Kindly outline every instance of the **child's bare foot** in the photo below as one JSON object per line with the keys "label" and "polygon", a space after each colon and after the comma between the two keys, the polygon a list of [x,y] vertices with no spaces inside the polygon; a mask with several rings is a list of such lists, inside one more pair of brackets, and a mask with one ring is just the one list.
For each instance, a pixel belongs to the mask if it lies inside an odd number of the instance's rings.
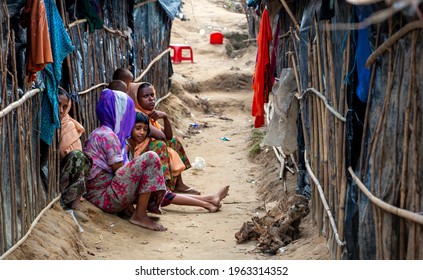
{"label": "child's bare foot", "polygon": [[161,224],[154,221],[147,216],[145,216],[138,218],[134,218],[134,216],[132,216],[129,220],[130,223],[137,225],[141,227],[156,231],[165,231],[168,229],[165,227]]}
{"label": "child's bare foot", "polygon": [[207,203],[210,205],[206,206],[206,209],[211,213],[217,212],[218,211],[220,207],[214,205],[210,203]]}
{"label": "child's bare foot", "polygon": [[86,210],[84,206],[82,206],[81,202],[80,204],[80,199],[77,199],[75,200],[71,203],[69,208],[82,212],[84,212]]}
{"label": "child's bare foot", "polygon": [[217,192],[213,195],[212,195],[210,200],[208,201],[211,203],[219,209],[222,205],[221,206],[221,201],[228,195],[229,187],[230,186],[226,186],[222,188]]}
{"label": "child's bare foot", "polygon": [[217,193],[218,197],[219,195],[220,201],[224,199],[227,195],[228,197],[229,188],[230,186],[228,185],[220,189]]}

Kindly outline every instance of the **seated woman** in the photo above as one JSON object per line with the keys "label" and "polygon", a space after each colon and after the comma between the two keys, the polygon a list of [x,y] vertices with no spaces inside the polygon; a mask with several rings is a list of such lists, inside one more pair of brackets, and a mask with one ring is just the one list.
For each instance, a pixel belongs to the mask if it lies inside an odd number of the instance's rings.
{"label": "seated woman", "polygon": [[[150,83],[142,82],[144,83],[131,84],[128,93],[132,98],[136,97],[134,101],[137,109],[149,117],[150,121],[151,137],[155,139],[165,141],[169,158],[170,166],[170,181],[168,181],[168,187],[173,191],[179,193],[200,195],[200,192],[188,186],[183,182],[182,175],[182,171],[189,169],[191,166],[190,162],[182,145],[176,137],[173,137],[173,133],[171,124],[166,113],[161,111],[155,110],[156,95],[154,87]],[[159,118],[163,120],[163,127],[158,123]],[[183,165],[179,164],[182,160]],[[152,149],[151,143],[149,149]]]}
{"label": "seated woman", "polygon": [[88,175],[92,163],[91,159],[82,152],[82,147],[80,137],[85,131],[83,126],[69,115],[72,103],[68,93],[64,89],[59,87],[58,93],[59,105],[59,118],[61,122],[61,130],[59,134],[59,146],[60,168],[60,177],[59,181],[61,193],[61,199],[62,205],[68,208],[81,211],[83,210],[80,200],[81,200],[86,191],[86,185],[85,180]]}
{"label": "seated woman", "polygon": [[[228,194],[229,186],[225,186],[216,193],[212,195],[203,196],[197,195],[177,194],[168,189],[162,202],[161,206],[164,207],[170,204],[193,206],[203,207],[210,212],[215,212],[219,210],[221,206],[221,202]],[[137,157],[143,154],[145,146],[149,144],[145,142],[152,140],[147,136],[149,133],[149,120],[147,116],[140,112],[136,112],[135,124],[130,137],[127,141],[126,149],[129,154],[129,158]]]}
{"label": "seated woman", "polygon": [[129,222],[151,230],[162,231],[167,230],[164,226],[150,218],[146,213],[160,213],[160,205],[166,191],[166,186],[164,181],[159,158],[155,152],[148,152],[130,161],[124,156],[126,139],[130,136],[135,120],[135,110],[133,101],[128,95],[118,90],[104,89],[96,106],[96,112],[100,125],[89,136],[86,142],[84,150],[92,159],[93,163],[87,183],[87,191],[85,198],[105,212],[114,213],[122,213],[130,217]]}

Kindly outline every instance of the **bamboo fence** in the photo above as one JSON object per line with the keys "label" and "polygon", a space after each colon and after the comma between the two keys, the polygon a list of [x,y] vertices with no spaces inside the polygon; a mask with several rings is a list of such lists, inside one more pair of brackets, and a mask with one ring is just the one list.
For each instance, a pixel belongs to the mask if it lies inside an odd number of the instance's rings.
{"label": "bamboo fence", "polygon": [[[336,12],[348,11],[343,15],[344,23],[338,17],[335,23],[328,20],[317,20],[318,11],[308,26],[299,27],[299,22],[307,23],[306,10],[310,2],[298,1],[294,4],[281,0],[282,6],[278,22],[284,35],[290,32],[291,36],[281,36],[277,46],[271,46],[278,49],[278,74],[282,68],[293,68],[296,73],[299,105],[305,143],[305,161],[312,188],[311,207],[311,217],[320,234],[325,236],[332,259],[423,259],[423,223],[421,169],[423,146],[418,140],[423,136],[422,126],[423,120],[420,113],[423,96],[423,81],[416,79],[423,74],[423,63],[417,59],[422,55],[422,21],[407,22],[399,15],[372,25],[374,51],[368,58],[366,65],[371,71],[369,95],[361,132],[353,125],[358,117],[352,96],[356,84],[353,75],[356,65],[355,56],[356,34],[348,22],[354,7],[342,1],[336,4]],[[347,221],[347,202],[352,192],[357,195],[356,219]],[[356,244],[346,236],[346,227],[353,230],[357,239]],[[359,143],[358,154],[351,154],[353,143]],[[306,40],[306,47],[301,50],[301,40]]]}
{"label": "bamboo fence", "polygon": [[[50,147],[43,146],[39,140],[40,115],[42,94],[39,89],[26,85],[25,89],[18,86],[19,71],[16,60],[15,34],[10,22],[6,1],[0,0],[0,152],[0,255],[19,243],[33,227],[40,214],[47,205],[60,197],[59,184],[59,161],[56,138]],[[74,52],[67,57],[63,63],[63,87],[74,95],[75,100],[71,115],[85,126],[86,132],[80,139],[84,142],[87,136],[98,124],[95,114],[95,106],[101,92],[109,82],[115,69],[121,67],[127,68],[133,71],[136,77],[146,79],[159,87],[158,96],[164,96],[167,92],[170,73],[168,51],[170,36],[170,21],[157,2],[145,4],[133,10],[134,6],[126,1],[104,1],[104,29],[89,33],[86,19],[75,19],[74,11],[67,11],[65,1],[56,1],[57,6],[75,48]],[[138,26],[133,35],[134,18],[142,23],[149,22],[148,26]],[[46,168],[41,172],[42,161],[47,161]],[[161,53],[161,58],[151,63]],[[152,30],[145,31],[147,27]]]}

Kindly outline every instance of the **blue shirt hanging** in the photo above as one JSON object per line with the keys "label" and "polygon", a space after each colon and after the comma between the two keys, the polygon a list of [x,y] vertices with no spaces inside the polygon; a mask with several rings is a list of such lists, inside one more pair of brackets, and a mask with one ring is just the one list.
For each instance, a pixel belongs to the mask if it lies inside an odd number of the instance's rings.
{"label": "blue shirt hanging", "polygon": [[[366,27],[358,30],[357,46],[356,53],[356,66],[358,81],[356,92],[357,97],[363,102],[367,103],[370,84],[370,78],[371,74],[370,69],[365,66],[367,60],[371,53],[371,49],[369,37],[370,29],[369,25]],[[356,10],[359,21],[361,22],[369,16],[371,15],[372,10],[371,6],[357,6]]]}
{"label": "blue shirt hanging", "polygon": [[50,39],[54,62],[47,65],[42,72],[43,78],[44,78],[45,88],[42,99],[41,130],[41,140],[45,142],[46,144],[51,145],[55,134],[60,125],[58,110],[58,87],[62,77],[62,63],[66,56],[71,53],[74,49],[72,42],[63,24],[63,21],[59,13],[54,0],[44,0],[45,4],[49,31]]}

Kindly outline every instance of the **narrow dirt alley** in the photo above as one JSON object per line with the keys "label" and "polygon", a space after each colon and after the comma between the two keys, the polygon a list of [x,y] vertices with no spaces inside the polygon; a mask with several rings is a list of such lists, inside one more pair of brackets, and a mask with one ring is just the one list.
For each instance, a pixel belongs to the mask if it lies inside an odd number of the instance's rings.
{"label": "narrow dirt alley", "polygon": [[[181,138],[191,162],[195,162],[196,156],[205,160],[205,170],[192,168],[183,172],[184,183],[206,194],[212,194],[225,185],[230,185],[229,195],[224,199],[220,211],[212,213],[197,207],[171,205],[164,208],[165,214],[155,217],[169,229],[165,232],[155,232],[138,227],[117,216],[105,213],[87,202],[82,203],[86,208],[86,219],[78,219],[81,227],[80,233],[70,214],[66,213],[57,205],[47,212],[26,242],[11,255],[9,259],[55,259],[126,260],[230,260],[253,259],[330,259],[323,238],[316,233],[308,216],[302,224],[303,232],[300,238],[285,248],[283,253],[272,256],[255,252],[256,241],[238,245],[234,235],[252,216],[263,216],[267,207],[257,193],[258,184],[264,169],[274,170],[267,176],[277,184],[277,164],[272,153],[265,154],[266,161],[255,161],[248,156],[252,131],[251,103],[252,99],[251,78],[254,71],[256,47],[246,45],[243,41],[249,36],[245,14],[224,8],[224,2],[214,2],[206,0],[186,0],[184,6],[187,21],[175,19],[173,23],[171,44],[190,44],[194,53],[194,64],[187,61],[173,65],[172,94],[160,103],[158,109],[167,112],[174,126],[174,133]],[[209,34],[213,31],[220,31],[225,34],[224,44],[216,45],[209,44]],[[189,129],[191,124],[198,127]],[[294,184],[288,187],[293,190]]]}

